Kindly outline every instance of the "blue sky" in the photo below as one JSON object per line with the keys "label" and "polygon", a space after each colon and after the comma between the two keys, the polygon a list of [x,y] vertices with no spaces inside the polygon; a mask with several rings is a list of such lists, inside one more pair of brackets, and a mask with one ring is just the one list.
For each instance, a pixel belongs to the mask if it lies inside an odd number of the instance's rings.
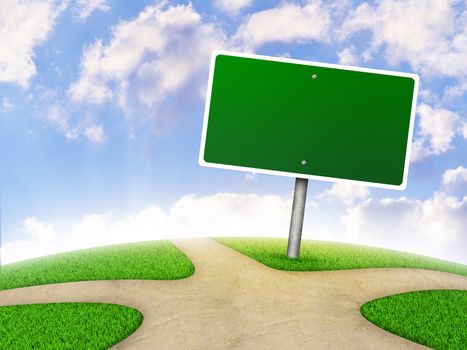
{"label": "blue sky", "polygon": [[217,49],[417,73],[421,78],[407,190],[398,191],[324,182],[310,181],[303,237],[373,245],[410,251],[467,263],[467,116],[467,9],[465,1],[374,1],[283,1],[233,0],[197,1],[151,1],[71,0],[19,1],[7,0],[0,3],[0,35],[1,229],[2,259],[4,263],[65,250],[130,241],[193,236],[245,235],[287,237],[293,187],[293,178],[239,172],[200,167],[198,161],[210,52]]}

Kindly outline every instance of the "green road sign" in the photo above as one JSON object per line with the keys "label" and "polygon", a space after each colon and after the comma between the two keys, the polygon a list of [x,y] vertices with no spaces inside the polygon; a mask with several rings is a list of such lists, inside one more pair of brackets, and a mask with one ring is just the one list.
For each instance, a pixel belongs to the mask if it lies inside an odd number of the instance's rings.
{"label": "green road sign", "polygon": [[204,166],[330,181],[356,181],[366,185],[398,189],[404,189],[406,185],[418,84],[418,75],[403,73],[287,59],[216,51],[212,56],[199,163]]}

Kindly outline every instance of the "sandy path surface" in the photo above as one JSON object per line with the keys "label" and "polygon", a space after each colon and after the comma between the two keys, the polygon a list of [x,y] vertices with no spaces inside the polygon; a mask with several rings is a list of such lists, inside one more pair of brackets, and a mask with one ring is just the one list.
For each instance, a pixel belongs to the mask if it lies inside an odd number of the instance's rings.
{"label": "sandy path surface", "polygon": [[408,269],[372,269],[324,272],[285,272],[271,269],[210,239],[190,239],[173,241],[193,262],[197,270],[191,278],[174,281],[108,281],[76,282],[23,288],[0,292],[0,305],[54,302],[101,302],[122,304],[137,308],[145,317],[142,326],[132,335],[117,345],[113,349],[330,349],[421,349],[426,348],[377,328],[360,315],[359,308],[364,302],[380,297],[402,292],[429,289],[467,289],[467,278],[442,272]]}

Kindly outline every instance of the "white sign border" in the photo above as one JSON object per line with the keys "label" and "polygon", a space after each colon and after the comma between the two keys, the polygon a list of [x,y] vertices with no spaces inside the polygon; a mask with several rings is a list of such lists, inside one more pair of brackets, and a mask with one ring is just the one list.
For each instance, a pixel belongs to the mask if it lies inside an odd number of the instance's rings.
{"label": "white sign border", "polygon": [[[350,66],[285,58],[260,55],[245,53],[240,53],[221,50],[214,50],[211,55],[209,77],[206,95],[202,134],[199,157],[199,165],[206,167],[257,173],[309,179],[321,181],[345,183],[380,188],[400,190],[405,190],[407,184],[408,172],[412,143],[414,123],[419,84],[419,77],[417,74]],[[279,171],[257,168],[229,165],[207,162],[203,159],[204,155],[206,138],[210,104],[211,100],[213,76],[214,72],[215,60],[218,55],[223,55],[281,62],[330,68],[335,68],[347,70],[413,78],[414,82],[414,88],[407,145],[406,152],[403,180],[400,185],[393,185],[362,181],[337,178]]]}

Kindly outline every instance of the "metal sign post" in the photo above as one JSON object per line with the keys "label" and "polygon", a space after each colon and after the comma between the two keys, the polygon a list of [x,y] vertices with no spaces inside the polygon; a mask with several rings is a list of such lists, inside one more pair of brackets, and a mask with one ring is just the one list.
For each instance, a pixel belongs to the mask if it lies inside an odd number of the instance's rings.
{"label": "metal sign post", "polygon": [[299,257],[301,240],[304,216],[308,183],[308,179],[296,178],[295,185],[292,209],[291,219],[288,244],[287,255],[288,258],[295,259]]}

